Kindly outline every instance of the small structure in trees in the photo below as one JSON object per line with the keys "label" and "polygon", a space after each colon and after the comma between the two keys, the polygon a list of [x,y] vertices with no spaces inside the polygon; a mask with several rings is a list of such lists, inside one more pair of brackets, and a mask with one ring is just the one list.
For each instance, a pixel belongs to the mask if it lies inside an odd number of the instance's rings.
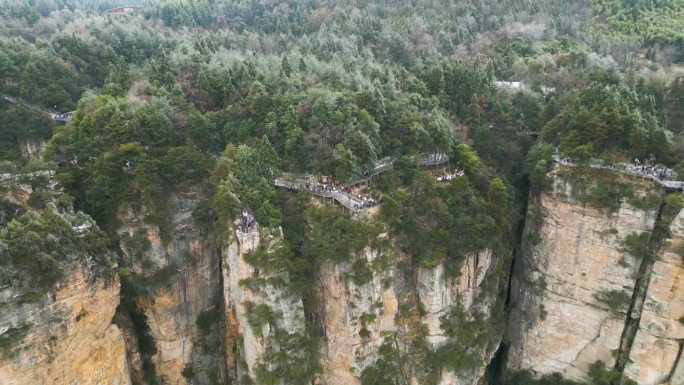
{"label": "small structure in trees", "polygon": [[120,15],[132,13],[135,9],[135,7],[133,6],[119,6],[121,7],[117,7],[109,9],[105,11],[108,15]]}

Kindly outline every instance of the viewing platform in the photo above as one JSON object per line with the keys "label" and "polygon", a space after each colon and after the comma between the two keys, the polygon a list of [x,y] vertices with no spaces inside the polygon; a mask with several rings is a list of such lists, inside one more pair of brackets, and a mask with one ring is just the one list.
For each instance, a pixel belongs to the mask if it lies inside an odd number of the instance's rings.
{"label": "viewing platform", "polygon": [[323,184],[311,181],[311,179],[301,177],[292,179],[274,179],[274,186],[284,188],[291,190],[298,191],[306,191],[313,195],[333,199],[350,211],[357,212],[367,208],[373,207],[377,205],[378,201],[369,198],[365,198],[351,193],[351,189],[347,187],[342,187],[331,184]]}
{"label": "viewing platform", "polygon": [[[313,195],[332,199],[347,209],[352,212],[359,212],[363,210],[377,206],[381,202],[375,199],[356,194],[352,191],[352,187],[369,181],[371,177],[392,169],[394,163],[394,159],[390,157],[386,157],[377,161],[372,169],[361,174],[339,185],[332,183],[320,183],[313,176],[309,174],[298,176],[285,174],[280,178],[274,179],[274,186],[295,191],[306,191]],[[449,162],[449,158],[446,154],[438,153],[419,156],[421,157],[413,157],[418,166],[424,167],[444,165]],[[452,177],[463,175],[463,173],[457,170]],[[445,176],[435,179],[439,182],[446,181]],[[452,174],[445,174],[451,177]]]}
{"label": "viewing platform", "polygon": [[[684,191],[684,181],[675,179],[679,176],[674,171],[662,165],[642,165],[639,163],[607,163],[601,160],[595,159],[591,159],[588,163],[583,164],[595,169],[601,169],[616,172],[627,175],[644,179],[648,179],[659,185],[664,189],[670,191]],[[554,162],[567,167],[577,167],[581,165],[566,157],[562,157],[556,153],[553,157]]]}

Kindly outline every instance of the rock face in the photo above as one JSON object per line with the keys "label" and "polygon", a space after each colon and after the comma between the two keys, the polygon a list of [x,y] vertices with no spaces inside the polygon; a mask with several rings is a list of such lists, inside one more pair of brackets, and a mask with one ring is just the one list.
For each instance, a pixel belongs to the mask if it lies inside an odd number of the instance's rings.
{"label": "rock face", "polygon": [[[323,340],[320,351],[322,370],[318,383],[323,384],[358,384],[361,372],[365,367],[374,363],[377,358],[377,350],[383,341],[382,333],[395,332],[398,327],[395,320],[400,304],[406,304],[409,300],[408,287],[396,268],[373,276],[370,282],[357,286],[347,277],[350,271],[350,266],[331,263],[325,263],[320,268],[316,282],[316,290],[319,294],[321,303],[318,310],[323,333]],[[372,262],[378,255],[377,251],[367,249],[362,257]],[[367,330],[369,336],[364,338],[360,335],[362,329]],[[360,320],[363,315],[373,322]]]}
{"label": "rock face", "polygon": [[[627,317],[643,259],[626,246],[628,238],[642,233],[648,240],[660,215],[658,204],[647,208],[624,199],[618,211],[612,213],[591,207],[572,199],[572,187],[561,178],[553,176],[553,189],[530,203],[524,233],[521,256],[517,257],[511,285],[511,313],[509,321],[510,342],[507,365],[509,370],[531,370],[538,375],[559,372],[568,379],[587,380],[588,365],[601,359],[609,369],[616,363],[615,355],[623,346],[621,342]],[[668,248],[659,254],[647,287],[647,297],[641,317],[641,323],[628,357],[632,362],[625,368],[625,375],[641,384],[666,384],[681,353],[677,339],[682,339],[683,327],[677,319],[684,314],[681,257],[672,251],[682,240],[681,212],[672,231],[673,241]],[[637,196],[651,195],[650,186],[638,181],[631,181]]]}
{"label": "rock face", "polygon": [[684,340],[684,324],[678,320],[684,315],[684,269],[682,262],[684,257],[681,253],[684,247],[684,211],[681,211],[675,218],[670,226],[671,240],[658,254],[653,266],[638,330],[630,352],[628,364],[625,369],[625,374],[639,383],[645,385],[670,383],[675,384],[684,383],[681,370],[675,379],[676,366],[682,361],[682,350],[681,346]]}
{"label": "rock face", "polygon": [[221,301],[221,292],[219,250],[211,233],[204,232],[194,218],[193,213],[202,198],[198,192],[174,196],[171,204],[174,208],[168,220],[170,224],[169,235],[163,238],[158,227],[147,223],[130,209],[122,215],[123,226],[119,230],[122,251],[135,277],[134,281],[139,284],[136,302],[145,315],[150,334],[156,346],[156,353],[151,358],[159,383],[181,385],[189,382],[182,372],[189,367],[200,383],[208,383],[210,375],[220,377],[223,370],[223,363],[214,341],[208,341],[207,334],[197,328],[198,317],[204,312],[211,312]]}
{"label": "rock face", "polygon": [[[11,287],[0,288],[0,384],[144,384],[145,364],[152,365],[157,383],[167,385],[227,383],[306,383],[315,365],[320,365],[312,384],[331,385],[362,384],[362,377],[385,365],[406,385],[470,385],[481,383],[501,338],[501,293],[505,261],[487,250],[465,256],[456,273],[441,264],[426,269],[396,249],[387,233],[343,263],[325,260],[316,265],[311,284],[318,300],[310,304],[292,292],[287,268],[278,264],[284,242],[281,229],[260,229],[257,223],[246,229],[237,222],[224,237],[198,219],[204,196],[192,192],[173,196],[166,229],[152,224],[132,208],[121,212],[119,233],[124,263],[135,284],[134,300],[156,349],[152,354],[140,348],[132,318],[119,323],[124,333],[112,322],[121,292],[117,280],[91,279],[84,267],[72,271],[55,289],[33,301],[21,301],[21,294]],[[626,350],[624,376],[645,385],[684,384],[683,340],[684,290],[682,255],[684,248],[684,211],[677,214],[669,227],[670,240],[654,246],[655,257],[648,265],[631,242],[642,233],[649,247],[654,244],[650,236],[662,221],[662,206],[639,204],[639,200],[625,200],[615,213],[597,209],[573,199],[572,186],[556,176],[552,189],[530,203],[520,254],[511,277],[508,370],[531,370],[537,375],[559,372],[569,379],[586,380],[589,365],[601,359],[610,368],[620,363],[613,352]],[[16,186],[16,192],[4,199],[25,208],[32,192]],[[654,196],[647,184],[633,181],[637,197]],[[446,348],[447,364],[430,363]],[[644,293],[643,307],[634,305],[638,292]],[[629,323],[635,331],[624,345]],[[11,341],[15,346],[10,350],[3,348]]]}
{"label": "rock face", "polygon": [[[2,278],[0,285],[0,383],[6,385],[42,384],[61,385],[79,385],[96,384],[131,385],[122,333],[112,320],[119,302],[120,287],[115,275],[101,274],[105,266],[97,265],[107,259],[106,270],[113,268],[106,257],[91,254],[82,248],[63,248],[64,254],[53,255],[63,273],[54,284],[44,287],[25,284],[36,278],[27,275],[24,269],[18,278],[18,285],[12,276],[14,268],[7,252],[12,253],[12,248],[3,243]],[[25,174],[3,174],[0,178],[0,202],[3,206],[0,223],[4,225],[13,212],[27,211],[35,214],[34,221],[49,211],[61,232],[58,241],[72,243],[89,233],[89,243],[100,240],[99,235],[90,233],[97,228],[90,218],[80,213],[74,213],[69,205],[62,205],[59,210],[54,204],[63,194],[49,170]],[[30,204],[32,194],[42,193],[51,206],[39,210]],[[55,237],[54,229],[43,232],[39,236]],[[33,253],[47,252],[34,244]],[[80,217],[78,227],[68,222]],[[63,228],[64,223],[73,226],[68,230]]]}
{"label": "rock face", "polygon": [[[468,311],[472,310],[474,298],[482,291],[482,283],[495,264],[489,251],[484,251],[476,255],[467,256],[459,277],[448,277],[442,264],[432,269],[412,268],[406,263],[393,263],[391,267],[378,269],[368,282],[356,282],[351,278],[352,270],[350,263],[336,264],[329,262],[322,265],[317,275],[315,286],[320,298],[320,305],[317,313],[323,334],[319,354],[322,371],[316,383],[329,385],[360,384],[361,375],[364,369],[375,366],[377,360],[382,358],[381,345],[389,343],[397,347],[399,354],[412,355],[411,346],[418,341],[424,343],[427,349],[433,350],[443,345],[450,339],[441,328],[439,319],[460,304]],[[430,381],[445,385],[450,384],[475,384],[481,377],[486,366],[482,365],[473,371],[456,373],[449,371],[443,371]],[[402,365],[400,372],[414,384],[424,384],[428,375],[426,363],[422,357]],[[358,258],[364,258],[372,267],[378,259],[386,258],[385,251],[368,248]],[[492,346],[473,347],[471,354],[481,354],[485,363],[493,353]],[[486,303],[482,306],[488,310],[494,303]],[[418,313],[411,309],[422,309]]]}
{"label": "rock face", "polygon": [[458,278],[448,277],[443,264],[431,269],[420,268],[417,272],[417,291],[421,304],[425,310],[424,322],[427,327],[427,342],[433,346],[438,346],[447,338],[440,326],[440,317],[444,316],[457,304],[462,304],[465,309],[470,309],[474,302],[485,277],[493,266],[491,251],[487,250],[473,255],[469,255],[465,260]]}
{"label": "rock face", "polygon": [[20,141],[19,145],[20,151],[23,157],[27,159],[36,159],[40,158],[42,151],[45,146],[45,141],[43,140],[29,139],[25,139]]}
{"label": "rock face", "polygon": [[130,381],[123,338],[121,332],[111,321],[119,301],[119,287],[117,282],[91,281],[83,270],[76,270],[55,289],[34,302],[22,303],[10,287],[0,291],[2,306],[0,313],[0,323],[4,337],[13,331],[24,329],[18,350],[0,357],[0,383],[10,385],[40,384],[71,385],[104,384],[129,385]]}
{"label": "rock face", "polygon": [[[264,355],[281,349],[279,338],[284,335],[291,336],[300,336],[304,334],[304,316],[302,300],[288,293],[288,278],[286,273],[269,273],[259,270],[245,261],[246,254],[256,251],[262,245],[264,253],[276,253],[282,241],[282,234],[279,229],[271,231],[265,228],[261,231],[256,223],[250,230],[245,232],[235,231],[235,235],[223,251],[222,256],[223,276],[224,316],[227,324],[225,340],[227,345],[226,364],[230,377],[243,381],[248,378],[259,383],[259,371],[275,369],[276,364]],[[264,316],[261,322],[256,323],[254,314],[267,312],[270,316]],[[279,281],[280,285],[272,285],[274,281]],[[292,350],[289,354],[296,355]]]}

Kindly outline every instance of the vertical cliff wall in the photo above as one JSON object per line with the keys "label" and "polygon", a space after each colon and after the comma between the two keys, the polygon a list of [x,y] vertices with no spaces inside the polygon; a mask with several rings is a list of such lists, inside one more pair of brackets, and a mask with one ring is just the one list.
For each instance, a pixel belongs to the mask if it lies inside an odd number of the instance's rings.
{"label": "vertical cliff wall", "polygon": [[21,295],[10,288],[0,289],[0,300],[2,308],[0,312],[0,330],[4,338],[21,333],[21,340],[0,358],[0,383],[10,385],[41,384],[93,384],[102,383],[124,385],[130,384],[124,342],[121,332],[111,321],[119,300],[119,287],[117,283],[89,279],[83,270],[77,270],[66,278],[59,286],[36,301],[24,302]]}
{"label": "vertical cliff wall", "polygon": [[156,350],[151,359],[154,369],[154,375],[161,384],[185,385],[191,377],[203,383],[219,380],[224,374],[222,346],[214,340],[223,333],[219,313],[222,298],[221,293],[220,252],[213,233],[196,220],[198,207],[203,198],[198,191],[172,196],[166,228],[145,222],[145,217],[132,209],[124,210],[120,216],[122,223],[119,233],[126,266],[130,271],[135,288],[135,302],[145,316],[147,325]]}
{"label": "vertical cliff wall", "polygon": [[122,333],[112,320],[119,301],[119,283],[112,271],[114,267],[111,252],[102,245],[107,239],[89,217],[81,213],[74,213],[50,173],[46,171],[19,175],[3,174],[0,182],[0,383],[8,385],[47,384],[59,385],[88,384],[131,385]]}
{"label": "vertical cliff wall", "polygon": [[254,222],[248,231],[236,230],[222,253],[224,316],[226,323],[226,363],[230,377],[242,383],[249,381],[256,383],[298,383],[297,374],[307,377],[305,374],[312,371],[315,364],[307,354],[306,343],[308,339],[305,329],[304,310],[301,298],[292,294],[289,285],[289,277],[285,270],[277,267],[259,269],[247,262],[246,258],[261,259],[267,263],[282,251],[282,232],[278,229],[261,228]]}
{"label": "vertical cliff wall", "polygon": [[[473,319],[478,311],[490,313],[495,311],[496,301],[491,292],[486,292],[484,279],[497,280],[494,268],[497,263],[488,250],[466,257],[459,274],[451,277],[442,264],[430,269],[412,266],[404,256],[394,257],[392,250],[379,250],[367,248],[357,258],[365,259],[373,270],[372,277],[362,280],[355,279],[351,263],[324,263],[318,271],[315,286],[320,298],[317,316],[321,326],[322,340],[319,353],[322,370],[318,379],[319,384],[357,384],[377,378],[391,378],[399,383],[422,384],[473,384],[478,382],[498,343],[498,339],[487,340],[483,332],[476,341],[463,341],[442,329],[443,319],[459,309],[464,309],[464,324]],[[441,348],[459,350],[458,343],[466,343],[463,352],[476,358],[470,368],[457,370],[441,367],[429,361],[429,355]],[[482,301],[477,305],[473,304],[477,297]],[[389,365],[388,371],[382,371],[383,365]]]}
{"label": "vertical cliff wall", "polygon": [[556,169],[551,175],[552,189],[531,200],[529,206],[520,255],[516,261],[511,284],[511,311],[509,320],[508,370],[532,370],[537,376],[557,372],[570,379],[586,381],[589,365],[599,360],[604,362],[609,369],[616,365],[619,372],[625,362],[624,375],[642,384],[660,384],[667,383],[681,354],[677,340],[681,337],[681,292],[680,277],[682,273],[681,257],[672,252],[681,241],[680,216],[675,219],[668,247],[662,247],[664,240],[660,239],[664,193],[648,182],[632,179],[621,181],[628,188],[617,209],[598,207],[589,199],[578,199],[577,186],[566,179],[566,170]]}
{"label": "vertical cliff wall", "polygon": [[682,346],[684,342],[684,323],[680,320],[684,315],[684,244],[684,211],[680,211],[669,225],[669,239],[658,252],[652,266],[637,330],[628,355],[628,359],[625,369],[625,375],[641,384],[677,384],[684,383],[684,373],[680,370],[676,373],[677,365],[682,366]]}

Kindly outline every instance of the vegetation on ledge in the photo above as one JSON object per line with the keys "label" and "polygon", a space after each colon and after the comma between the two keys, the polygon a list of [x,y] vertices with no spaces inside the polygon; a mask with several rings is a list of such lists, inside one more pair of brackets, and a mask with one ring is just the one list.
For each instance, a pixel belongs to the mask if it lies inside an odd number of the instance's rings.
{"label": "vegetation on ledge", "polygon": [[109,279],[114,277],[115,256],[111,251],[109,238],[94,223],[88,216],[82,213],[71,213],[61,212],[50,202],[42,213],[28,212],[12,220],[0,229],[0,280],[24,290],[48,291],[75,267],[80,266],[93,276]]}

